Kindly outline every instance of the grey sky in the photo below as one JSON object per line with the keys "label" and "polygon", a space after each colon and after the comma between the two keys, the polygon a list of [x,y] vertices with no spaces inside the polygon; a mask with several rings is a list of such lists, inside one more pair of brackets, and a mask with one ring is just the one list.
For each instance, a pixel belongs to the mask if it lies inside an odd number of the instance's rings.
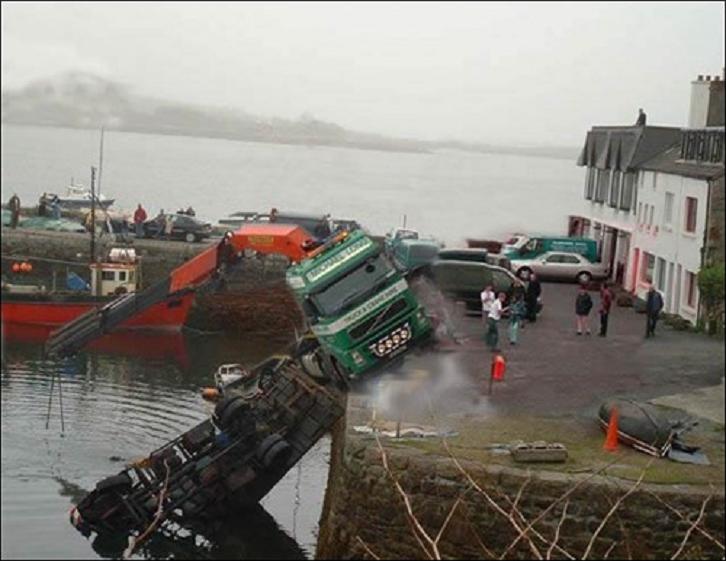
{"label": "grey sky", "polygon": [[451,138],[498,143],[579,145],[589,125],[632,123],[641,105],[653,124],[685,125],[691,84],[697,74],[719,74],[724,64],[724,3],[483,3],[479,4],[287,3],[2,3],[2,70],[3,88],[13,88],[34,79],[73,69],[88,70],[131,85],[137,93],[190,102],[238,107],[254,114],[295,118],[305,111],[353,129],[426,139]]}

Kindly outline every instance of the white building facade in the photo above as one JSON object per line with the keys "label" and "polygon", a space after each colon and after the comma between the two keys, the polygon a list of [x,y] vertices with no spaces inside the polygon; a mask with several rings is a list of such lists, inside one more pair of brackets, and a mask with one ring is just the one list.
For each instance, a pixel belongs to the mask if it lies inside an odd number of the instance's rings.
{"label": "white building facade", "polygon": [[724,82],[722,77],[699,76],[693,83],[688,128],[640,126],[620,127],[593,127],[589,132],[577,165],[586,166],[583,210],[580,216],[570,216],[570,235],[583,235],[599,241],[601,260],[610,264],[611,280],[642,299],[652,283],[662,293],[666,312],[679,315],[694,324],[698,323],[701,306],[698,285],[698,273],[704,262],[715,225],[714,208],[723,206],[724,172]]}

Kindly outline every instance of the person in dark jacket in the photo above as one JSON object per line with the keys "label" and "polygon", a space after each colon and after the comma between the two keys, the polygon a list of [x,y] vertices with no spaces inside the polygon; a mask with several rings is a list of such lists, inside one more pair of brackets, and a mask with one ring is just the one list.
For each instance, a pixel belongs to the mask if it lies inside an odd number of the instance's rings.
{"label": "person in dark jacket", "polygon": [[536,321],[538,301],[541,294],[541,285],[538,279],[534,273],[530,273],[529,280],[525,293],[526,315],[526,319],[532,322]]}
{"label": "person in dark jacket", "polygon": [[600,296],[601,296],[600,307],[599,314],[600,312],[600,329],[599,336],[604,337],[607,335],[609,315],[613,298],[613,294],[609,287],[607,282],[603,282],[602,284]]}
{"label": "person in dark jacket", "polygon": [[576,300],[575,307],[576,315],[577,335],[582,335],[583,331],[588,335],[591,334],[589,323],[589,315],[593,306],[593,301],[585,285],[581,285]]}
{"label": "person in dark jacket", "polygon": [[14,193],[10,199],[8,204],[8,208],[11,213],[11,221],[10,225],[13,230],[18,226],[21,205],[19,197]]}
{"label": "person in dark jacket", "polygon": [[663,308],[663,300],[661,294],[656,290],[654,285],[651,284],[646,297],[646,314],[647,318],[646,327],[646,338],[650,337],[655,335],[655,330],[658,318]]}

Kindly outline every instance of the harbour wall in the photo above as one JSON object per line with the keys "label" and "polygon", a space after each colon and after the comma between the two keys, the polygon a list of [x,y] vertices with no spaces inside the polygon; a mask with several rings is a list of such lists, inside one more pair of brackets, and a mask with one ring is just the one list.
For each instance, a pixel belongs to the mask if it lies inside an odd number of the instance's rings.
{"label": "harbour wall", "polygon": [[[391,475],[397,479],[410,501],[412,512],[433,540],[442,528],[438,549],[441,558],[499,558],[519,536],[511,520],[524,529],[530,521],[534,528],[529,533],[535,548],[545,558],[552,542],[559,536],[550,558],[583,557],[595,532],[599,533],[589,553],[589,558],[638,559],[672,558],[688,532],[689,538],[678,559],[721,559],[724,551],[702,533],[690,528],[698,518],[704,501],[710,497],[699,524],[710,536],[722,541],[724,525],[724,491],[684,485],[641,485],[624,499],[599,532],[599,526],[618,500],[633,487],[634,482],[584,474],[569,474],[540,470],[534,471],[461,460],[460,464],[471,480],[458,469],[452,458],[429,454],[413,446],[383,443],[391,474],[385,469],[377,443],[371,437],[347,433],[342,420],[334,434],[329,480],[321,519],[317,555],[318,559],[395,558],[410,559],[437,558],[429,547],[429,558],[416,536],[402,496],[394,487]],[[524,539],[503,556],[508,558],[533,559],[533,550]],[[472,480],[499,505],[504,514],[498,512],[480,491],[473,489]],[[511,504],[515,504],[527,522],[517,516]],[[450,520],[446,520],[458,500]],[[566,504],[566,516],[561,515]]]}

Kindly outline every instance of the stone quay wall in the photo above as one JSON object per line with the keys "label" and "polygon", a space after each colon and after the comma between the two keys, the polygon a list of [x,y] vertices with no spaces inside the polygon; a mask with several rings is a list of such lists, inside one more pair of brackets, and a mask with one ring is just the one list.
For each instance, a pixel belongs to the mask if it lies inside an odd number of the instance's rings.
{"label": "stone quay wall", "polygon": [[[329,482],[321,519],[317,555],[319,559],[388,558],[418,559],[427,557],[415,536],[402,499],[383,466],[377,444],[369,437],[345,434],[345,426],[339,426],[334,435]],[[384,443],[390,469],[410,499],[414,514],[431,537],[435,538],[456,501],[460,502],[442,533],[439,545],[441,558],[492,558],[501,556],[518,535],[510,521],[498,512],[468,483],[451,458],[427,454],[415,448]],[[461,461],[463,467],[480,487],[508,513],[512,512],[511,504],[515,502],[526,520],[533,523],[543,512],[581,481],[580,485],[532,526],[551,544],[562,519],[557,545],[575,558],[582,558],[592,537],[615,502],[633,486],[635,482],[581,474],[569,475],[546,471],[529,472],[525,470]],[[636,559],[671,558],[698,517],[704,500],[709,499],[699,526],[723,544],[724,533],[724,492],[677,485],[643,485],[625,499],[603,527],[589,554],[589,558]],[[678,559],[722,559],[724,551],[711,540],[695,529],[679,555]],[[533,550],[523,541],[505,554],[505,558],[533,559]],[[550,546],[530,533],[533,543],[544,559]],[[554,548],[551,554],[554,559],[566,558],[564,551]],[[522,528],[527,524],[513,516]],[[566,502],[566,517],[561,516]]]}

